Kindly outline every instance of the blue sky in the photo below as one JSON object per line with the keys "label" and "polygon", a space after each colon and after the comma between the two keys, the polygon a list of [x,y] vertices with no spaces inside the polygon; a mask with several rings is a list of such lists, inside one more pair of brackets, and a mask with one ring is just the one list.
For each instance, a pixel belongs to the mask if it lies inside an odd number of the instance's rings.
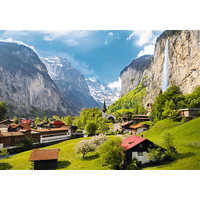
{"label": "blue sky", "polygon": [[68,30],[61,31],[57,30],[27,30],[7,30],[9,31],[0,30],[0,39],[3,40],[10,38],[14,40],[21,41],[26,44],[35,48],[41,57],[52,56],[60,56],[65,58],[76,68],[82,72],[85,76],[87,78],[91,77],[101,81],[107,84],[117,84],[121,70],[131,62],[132,60],[145,54],[153,54],[156,37],[163,32],[158,30],[154,31],[150,30],[96,30],[76,30],[72,31]]}

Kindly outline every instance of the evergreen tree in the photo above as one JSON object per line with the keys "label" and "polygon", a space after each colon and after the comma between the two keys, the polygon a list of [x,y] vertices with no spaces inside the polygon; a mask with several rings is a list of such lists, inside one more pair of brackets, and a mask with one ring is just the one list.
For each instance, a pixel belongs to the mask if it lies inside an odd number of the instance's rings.
{"label": "evergreen tree", "polygon": [[4,101],[3,101],[1,102],[0,103],[0,120],[6,119],[5,118],[6,114],[8,113],[8,109]]}

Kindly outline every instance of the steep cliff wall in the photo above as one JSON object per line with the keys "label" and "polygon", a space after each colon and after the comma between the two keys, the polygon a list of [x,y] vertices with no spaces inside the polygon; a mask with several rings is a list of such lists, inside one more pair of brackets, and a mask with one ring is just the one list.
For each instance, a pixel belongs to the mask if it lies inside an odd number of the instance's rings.
{"label": "steep cliff wall", "polygon": [[62,110],[64,113],[73,114],[73,111],[69,104],[66,104],[62,98],[59,90],[50,77],[45,66],[33,50],[23,45],[20,45],[13,43],[0,42],[0,96],[9,100],[20,104],[24,104],[28,109],[23,110],[29,113],[32,105],[43,110],[49,109],[53,111]]}
{"label": "steep cliff wall", "polygon": [[[175,85],[179,86],[183,94],[188,94],[192,92],[196,86],[200,85],[200,30],[183,30],[178,32],[178,34],[170,35],[168,38],[168,48],[169,52],[168,69],[168,87]],[[144,82],[144,86],[147,86],[147,94],[143,101],[143,104],[146,108],[146,104],[153,102],[156,97],[159,93],[162,87],[163,67],[165,56],[165,47],[167,39],[166,34],[162,34],[157,41],[155,45],[154,53],[153,57],[149,63],[149,66],[142,69],[138,68],[132,69],[129,67],[126,69],[127,73],[122,72],[120,76],[124,80],[123,83],[128,83],[122,85],[122,94],[125,94],[136,87],[141,82],[141,78],[147,75],[147,77]]]}
{"label": "steep cliff wall", "polygon": [[132,90],[139,85],[142,81],[144,77],[144,70],[148,68],[150,64],[151,60],[152,57],[154,57],[150,55],[146,55],[134,60],[127,66],[121,71],[120,76],[122,83],[121,97],[122,96],[123,96]]}
{"label": "steep cliff wall", "polygon": [[[192,92],[196,86],[200,85],[200,30],[184,30],[179,34],[170,36],[168,39],[169,60],[168,61],[168,87],[175,85],[179,86],[183,94],[188,94]],[[147,87],[147,95],[143,102],[144,102],[144,105],[149,102],[152,102],[159,93],[161,88],[163,72],[163,65],[164,61],[165,53],[166,38],[162,38],[155,44],[155,51],[154,56],[149,68],[144,71],[144,75],[148,76],[144,83]]]}

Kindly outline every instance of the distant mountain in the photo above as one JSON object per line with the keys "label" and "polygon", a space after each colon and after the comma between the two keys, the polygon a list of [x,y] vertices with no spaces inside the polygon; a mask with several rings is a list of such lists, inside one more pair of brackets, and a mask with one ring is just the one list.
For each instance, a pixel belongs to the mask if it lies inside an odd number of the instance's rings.
{"label": "distant mountain", "polygon": [[77,115],[79,114],[82,108],[98,107],[100,106],[94,99],[90,94],[89,88],[84,76],[81,72],[73,67],[66,59],[59,57],[44,57],[46,58],[41,58],[41,59],[46,66],[49,74],[50,76],[61,92],[62,96],[63,99],[72,106],[75,113]]}
{"label": "distant mountain", "polygon": [[107,106],[111,105],[113,103],[119,99],[121,91],[119,91],[121,90],[116,88],[112,89],[110,88],[105,84],[100,81],[98,81],[94,78],[93,78],[86,79],[86,80],[88,84],[89,88],[91,94],[100,105],[102,109],[104,98]]}
{"label": "distant mountain", "polygon": [[[60,92],[58,88],[52,80],[48,73],[46,67],[35,52],[30,48],[21,44],[14,43],[10,42],[4,42],[0,41],[0,97],[8,100],[6,103],[10,102],[9,111],[11,113],[21,112],[22,113],[30,113],[32,106],[38,108],[43,111],[46,110],[50,110],[55,112],[61,115],[74,115],[74,107],[64,101]],[[23,109],[20,105],[24,105]],[[14,102],[11,107],[12,102]]]}

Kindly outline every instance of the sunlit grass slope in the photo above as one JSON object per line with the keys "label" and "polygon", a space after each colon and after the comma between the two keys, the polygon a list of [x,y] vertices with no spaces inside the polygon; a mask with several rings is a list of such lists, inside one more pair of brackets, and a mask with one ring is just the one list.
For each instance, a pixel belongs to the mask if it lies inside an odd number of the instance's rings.
{"label": "sunlit grass slope", "polygon": [[[81,154],[75,154],[73,149],[76,144],[83,139],[83,138],[78,138],[80,139],[74,139],[65,141],[61,143],[50,146],[44,148],[60,148],[58,163],[57,169],[70,170],[106,170],[110,169],[107,165],[102,167],[99,155],[95,152],[93,152],[86,154],[85,158],[83,159]],[[32,168],[31,163],[32,162],[28,161],[32,150],[24,152],[23,152],[14,156],[0,160],[0,170],[4,169],[15,170],[29,170]],[[85,139],[91,139],[89,138],[84,138]],[[115,137],[113,136],[108,136],[111,137]]]}
{"label": "sunlit grass slope", "polygon": [[152,169],[173,170],[199,170],[200,168],[200,147],[198,146],[191,146],[190,143],[193,142],[200,142],[200,118],[197,118],[181,125],[177,125],[177,124],[181,124],[181,122],[174,122],[170,119],[163,120],[156,123],[154,127],[148,131],[143,133],[143,137],[144,137],[158,144],[160,143],[160,140],[162,135],[165,130],[169,130],[169,131],[173,137],[174,145],[176,147],[179,154],[177,160],[164,163],[164,165],[155,166],[153,167],[148,167],[144,169]]}

